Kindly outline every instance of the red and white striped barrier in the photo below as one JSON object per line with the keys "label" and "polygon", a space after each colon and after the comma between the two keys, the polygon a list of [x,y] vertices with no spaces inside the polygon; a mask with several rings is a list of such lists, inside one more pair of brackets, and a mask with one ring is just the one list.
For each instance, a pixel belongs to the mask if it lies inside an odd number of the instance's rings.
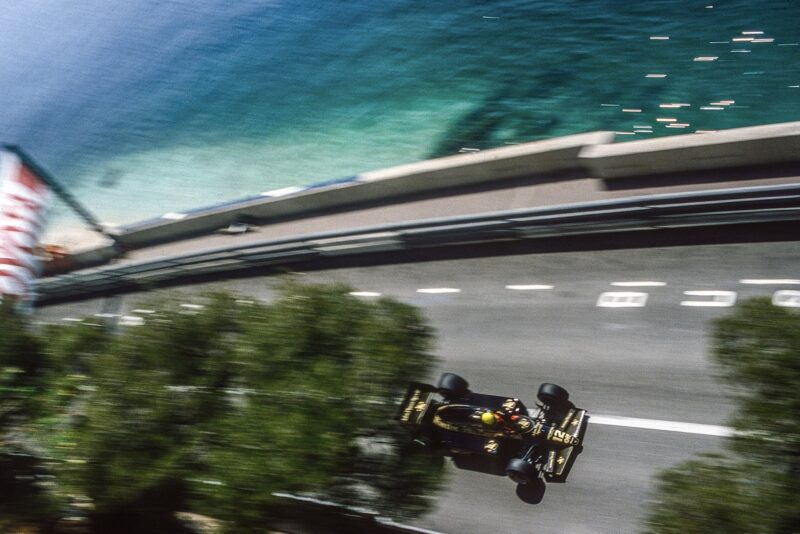
{"label": "red and white striped barrier", "polygon": [[24,302],[32,299],[32,284],[39,271],[39,261],[34,253],[45,225],[45,213],[49,197],[49,190],[44,181],[22,163],[18,156],[9,152],[0,152],[0,298],[11,296]]}

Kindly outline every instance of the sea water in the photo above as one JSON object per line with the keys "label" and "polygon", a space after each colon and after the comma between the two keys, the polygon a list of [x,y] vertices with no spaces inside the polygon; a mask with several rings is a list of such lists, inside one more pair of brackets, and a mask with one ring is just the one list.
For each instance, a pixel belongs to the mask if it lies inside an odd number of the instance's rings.
{"label": "sea water", "polygon": [[[21,145],[104,222],[120,224],[280,188],[348,176],[364,171],[445,155],[601,129],[619,132],[619,141],[800,119],[800,1],[668,1],[586,0],[350,0],[142,0],[110,1],[8,0],[0,7],[0,140]],[[64,207],[55,206],[54,229],[68,226]]]}

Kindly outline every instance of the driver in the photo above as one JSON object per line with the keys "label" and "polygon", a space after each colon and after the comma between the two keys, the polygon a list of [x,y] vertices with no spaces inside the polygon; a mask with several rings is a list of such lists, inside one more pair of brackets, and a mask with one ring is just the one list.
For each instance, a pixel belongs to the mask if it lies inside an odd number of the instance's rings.
{"label": "driver", "polygon": [[480,419],[485,428],[489,430],[496,430],[501,429],[505,432],[516,432],[520,431],[515,427],[516,420],[520,416],[505,414],[498,410],[499,411],[486,411],[481,414]]}

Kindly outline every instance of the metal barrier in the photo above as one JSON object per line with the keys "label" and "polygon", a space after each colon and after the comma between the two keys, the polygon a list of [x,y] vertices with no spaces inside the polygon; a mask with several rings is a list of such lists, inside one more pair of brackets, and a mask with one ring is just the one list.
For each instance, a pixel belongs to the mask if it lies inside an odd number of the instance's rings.
{"label": "metal barrier", "polygon": [[76,300],[92,296],[145,288],[189,276],[244,270],[255,267],[289,265],[302,261],[387,251],[408,251],[444,245],[492,242],[502,240],[519,240],[598,233],[800,220],[800,184],[792,184],[686,193],[644,196],[615,200],[496,212],[478,215],[423,220],[340,231],[309,234],[215,249],[197,253],[171,256],[155,260],[108,265],[39,280],[36,287],[40,304],[62,300]]}

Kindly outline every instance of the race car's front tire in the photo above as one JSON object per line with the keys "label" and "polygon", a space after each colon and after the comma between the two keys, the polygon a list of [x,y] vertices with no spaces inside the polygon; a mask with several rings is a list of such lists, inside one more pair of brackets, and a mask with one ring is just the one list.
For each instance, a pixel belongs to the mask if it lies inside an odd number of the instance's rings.
{"label": "race car's front tire", "polygon": [[538,391],[537,398],[544,404],[551,407],[564,405],[568,402],[569,394],[565,389],[558,385],[549,383],[542,383]]}
{"label": "race car's front tire", "polygon": [[539,477],[535,467],[531,463],[519,458],[512,458],[509,462],[506,469],[507,476],[516,483],[522,485],[528,484]]}
{"label": "race car's front tire", "polygon": [[465,394],[468,390],[468,383],[465,379],[458,375],[453,373],[443,373],[440,377],[437,386],[438,391],[447,399],[453,399]]}

